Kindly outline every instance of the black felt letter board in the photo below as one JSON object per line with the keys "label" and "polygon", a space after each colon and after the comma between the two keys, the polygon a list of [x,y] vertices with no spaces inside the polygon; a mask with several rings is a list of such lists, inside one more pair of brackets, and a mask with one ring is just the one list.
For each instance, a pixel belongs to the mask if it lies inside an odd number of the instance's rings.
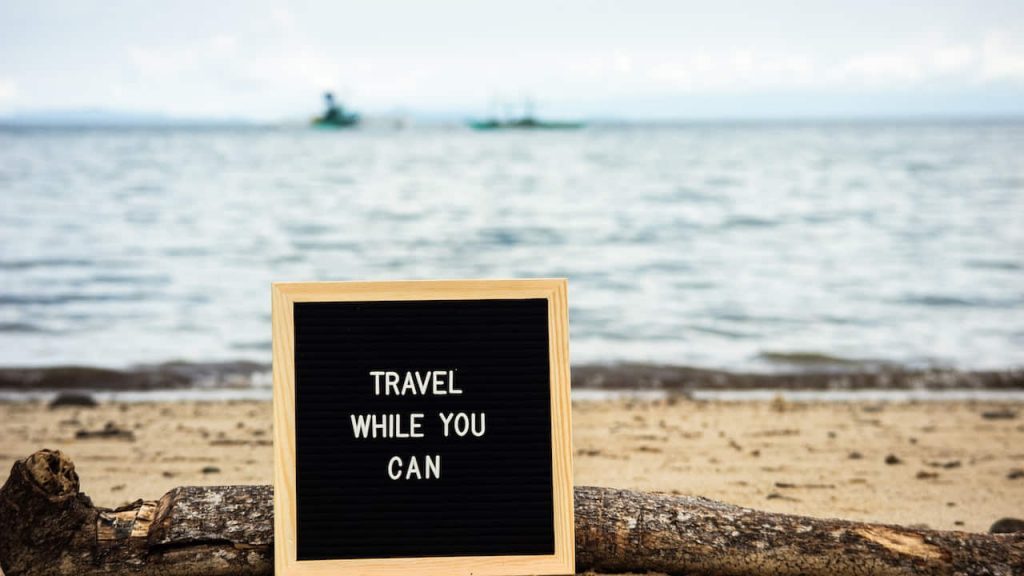
{"label": "black felt letter board", "polygon": [[[294,303],[296,490],[296,540],[297,560],[554,554],[548,301],[543,299],[302,302]],[[371,371],[417,372],[452,370],[458,394],[377,395]],[[422,413],[420,438],[355,438],[351,415]],[[441,413],[485,414],[486,432],[481,436],[443,436]],[[411,459],[417,459],[423,475],[426,456],[439,457],[440,477],[391,479],[389,462],[397,455],[407,471]]]}

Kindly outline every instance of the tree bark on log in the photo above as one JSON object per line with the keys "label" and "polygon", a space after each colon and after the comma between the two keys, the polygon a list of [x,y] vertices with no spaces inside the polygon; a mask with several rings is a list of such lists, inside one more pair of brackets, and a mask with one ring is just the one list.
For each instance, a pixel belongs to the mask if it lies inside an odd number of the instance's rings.
{"label": "tree bark on log", "polygon": [[[909,574],[1024,575],[1024,533],[996,535],[914,529],[904,527],[766,513],[695,497],[683,497],[580,486],[575,491],[577,569],[581,571],[735,575],[898,575]],[[0,564],[7,576],[76,575],[240,576],[273,574],[273,507],[271,486],[182,487],[174,489],[156,501],[139,500],[121,509],[96,508],[80,488],[72,461],[58,451],[42,450],[14,464],[9,478],[0,491]]]}

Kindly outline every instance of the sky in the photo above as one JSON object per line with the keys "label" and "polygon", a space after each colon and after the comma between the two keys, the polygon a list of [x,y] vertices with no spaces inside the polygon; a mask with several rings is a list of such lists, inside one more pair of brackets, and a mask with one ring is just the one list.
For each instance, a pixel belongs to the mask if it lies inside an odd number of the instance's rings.
{"label": "sky", "polygon": [[203,119],[235,118],[270,121],[309,117],[320,111],[321,92],[332,89],[349,105],[368,115],[483,116],[530,100],[542,116],[623,119],[753,118],[933,116],[1024,116],[1024,2],[977,0],[806,2],[703,0],[697,2],[632,0],[627,2],[536,0],[497,1],[399,0],[308,2],[182,0],[173,2],[5,0],[0,5],[0,116],[57,110],[99,109]]}

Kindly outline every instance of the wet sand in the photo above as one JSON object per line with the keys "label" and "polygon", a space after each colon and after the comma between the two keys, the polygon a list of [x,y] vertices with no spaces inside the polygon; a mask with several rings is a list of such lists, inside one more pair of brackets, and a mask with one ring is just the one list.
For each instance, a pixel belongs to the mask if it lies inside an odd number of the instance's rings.
{"label": "wet sand", "polygon": [[[575,480],[578,485],[598,485],[703,496],[755,508],[780,512],[927,526],[939,529],[986,531],[996,519],[1007,516],[1024,517],[1024,404],[976,402],[874,403],[698,402],[682,399],[646,401],[618,400],[574,402]],[[177,485],[270,483],[272,479],[271,410],[269,401],[104,404],[93,408],[69,407],[51,409],[39,402],[0,404],[0,481],[4,481],[13,461],[43,447],[63,450],[74,459],[84,489],[98,505],[115,506],[143,497],[155,498]]]}

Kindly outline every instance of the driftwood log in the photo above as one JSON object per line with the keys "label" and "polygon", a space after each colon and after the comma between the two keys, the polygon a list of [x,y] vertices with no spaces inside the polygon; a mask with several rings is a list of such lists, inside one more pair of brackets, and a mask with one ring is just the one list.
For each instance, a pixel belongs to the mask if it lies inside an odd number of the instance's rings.
{"label": "driftwood log", "polygon": [[[577,569],[601,572],[662,572],[671,574],[772,575],[892,575],[911,574],[1024,575],[1024,533],[995,535],[927,530],[758,512],[701,498],[668,496],[602,488],[578,487],[575,492]],[[166,576],[269,575],[273,573],[272,487],[266,486],[181,487],[170,491],[159,500],[141,500],[120,509],[97,508],[80,489],[72,461],[58,451],[43,450],[15,463],[6,484],[0,490],[0,563],[7,576],[144,574]]]}

